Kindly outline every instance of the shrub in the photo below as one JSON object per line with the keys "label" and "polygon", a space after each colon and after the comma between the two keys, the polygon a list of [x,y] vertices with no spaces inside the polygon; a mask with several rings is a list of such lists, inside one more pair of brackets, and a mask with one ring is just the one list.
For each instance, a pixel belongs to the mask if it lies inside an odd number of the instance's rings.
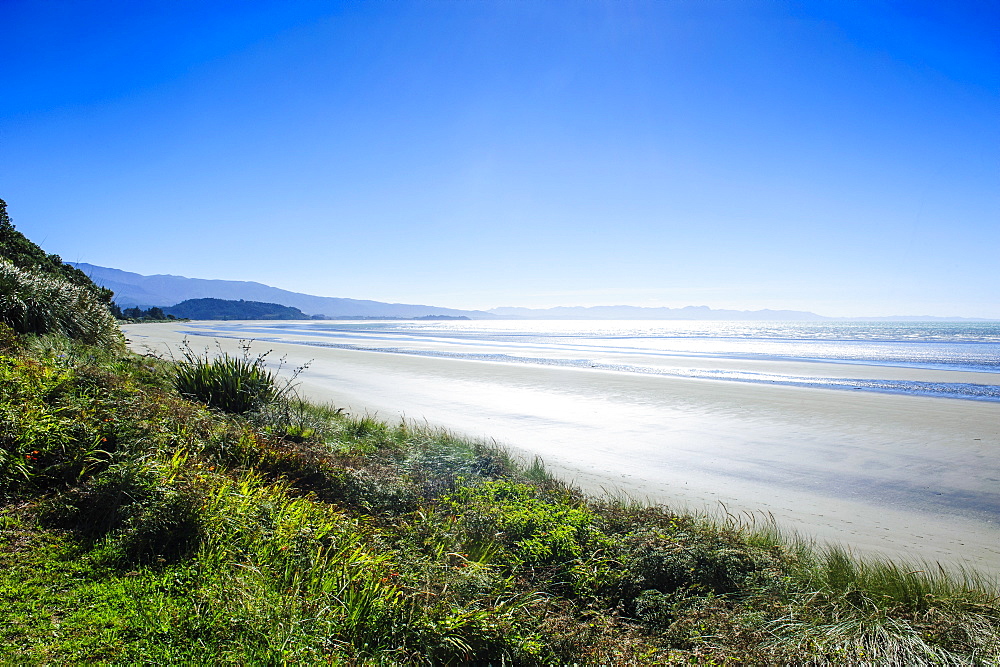
{"label": "shrub", "polygon": [[58,276],[19,268],[5,259],[0,259],[0,321],[8,325],[16,332],[34,334],[56,333],[90,344],[117,347],[123,346],[124,339],[116,322],[107,305],[100,300],[93,290],[70,283]]}
{"label": "shrub", "polygon": [[197,512],[197,499],[191,489],[182,486],[166,484],[164,472],[151,465],[125,461],[112,466],[99,475],[90,479],[80,487],[49,499],[42,507],[41,519],[47,524],[71,529],[90,541],[106,540],[102,555],[106,562],[122,565],[157,562],[172,562],[189,553],[197,543],[200,527]]}
{"label": "shrub", "polygon": [[730,594],[739,591],[753,575],[763,568],[762,555],[747,547],[728,543],[721,539],[706,535],[692,535],[682,531],[674,534],[655,529],[636,533],[628,539],[625,567],[632,573],[634,583],[640,589],[671,593],[687,588],[713,594]]}
{"label": "shrub", "polygon": [[243,414],[260,409],[280,397],[274,374],[266,369],[264,360],[267,353],[251,358],[248,344],[243,344],[243,356],[234,356],[224,353],[211,359],[207,352],[202,355],[195,354],[186,344],[183,351],[184,358],[178,365],[174,386],[183,396],[203,403],[210,407],[228,413]]}
{"label": "shrub", "polygon": [[443,507],[458,517],[458,523],[473,543],[487,536],[495,539],[510,551],[507,557],[513,564],[566,566],[580,557],[586,546],[594,546],[603,541],[603,536],[594,526],[594,517],[586,508],[569,506],[562,498],[548,497],[531,486],[503,481],[489,481],[475,487],[464,487],[443,499]]}
{"label": "shrub", "polygon": [[91,471],[104,465],[109,457],[110,421],[101,421],[101,408],[94,399],[79,396],[73,371],[15,357],[0,356],[0,492],[35,492],[75,483]]}
{"label": "shrub", "polygon": [[22,342],[19,336],[9,325],[4,322],[0,322],[0,353],[14,352],[19,350],[22,346]]}

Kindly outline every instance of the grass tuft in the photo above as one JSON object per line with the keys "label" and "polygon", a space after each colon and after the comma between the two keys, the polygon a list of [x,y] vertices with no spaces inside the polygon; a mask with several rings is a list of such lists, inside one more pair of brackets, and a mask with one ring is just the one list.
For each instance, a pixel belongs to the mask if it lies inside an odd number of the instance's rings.
{"label": "grass tuft", "polygon": [[242,415],[262,408],[275,401],[279,395],[274,374],[265,367],[266,353],[253,357],[248,342],[243,348],[243,356],[231,356],[227,352],[213,358],[206,352],[198,355],[186,344],[183,351],[183,359],[177,366],[175,385],[181,395],[223,412]]}

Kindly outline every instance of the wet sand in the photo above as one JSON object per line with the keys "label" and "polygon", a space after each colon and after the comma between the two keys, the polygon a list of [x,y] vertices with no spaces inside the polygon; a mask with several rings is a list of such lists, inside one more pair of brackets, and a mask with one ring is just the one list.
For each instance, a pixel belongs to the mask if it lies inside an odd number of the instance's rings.
{"label": "wet sand", "polygon": [[[970,566],[1000,574],[1000,403],[647,375],[584,368],[504,363],[308,346],[308,335],[296,335],[281,343],[258,342],[254,349],[273,349],[272,359],[287,355],[289,367],[314,360],[301,379],[301,392],[311,399],[389,420],[404,418],[495,441],[527,458],[538,454],[553,472],[592,493],[615,493],[699,511],[774,517],[780,526],[823,541],[837,541],[859,551]],[[996,375],[948,371],[746,360],[727,360],[672,357],[649,362],[677,367],[720,367],[721,362],[748,371],[997,384]],[[212,323],[126,326],[133,349],[173,350],[187,334],[196,350],[215,343],[212,338],[190,337],[191,331],[212,331]],[[238,341],[219,337],[223,349],[234,350]]]}

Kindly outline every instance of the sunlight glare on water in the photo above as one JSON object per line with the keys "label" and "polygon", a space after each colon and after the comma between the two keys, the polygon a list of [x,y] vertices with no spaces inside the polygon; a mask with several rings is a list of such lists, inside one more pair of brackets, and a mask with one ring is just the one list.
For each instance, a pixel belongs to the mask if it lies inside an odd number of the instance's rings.
{"label": "sunlight glare on water", "polygon": [[[736,381],[928,395],[979,400],[1000,400],[1000,387],[987,375],[945,381],[937,377],[902,377],[888,369],[916,369],[984,374],[1000,374],[1000,322],[761,322],[729,321],[606,321],[456,320],[452,321],[323,321],[240,324],[221,324],[205,335],[250,337],[275,341],[295,340],[301,344],[507,363],[526,363]],[[797,373],[777,370],[773,362],[795,362]],[[852,365],[873,369],[861,376],[843,369]],[[741,362],[758,366],[737,366]]]}

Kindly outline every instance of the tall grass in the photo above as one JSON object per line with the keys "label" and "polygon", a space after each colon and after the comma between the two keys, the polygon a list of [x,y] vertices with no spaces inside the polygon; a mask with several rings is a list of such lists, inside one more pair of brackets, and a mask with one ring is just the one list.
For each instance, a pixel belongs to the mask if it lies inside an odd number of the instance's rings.
{"label": "tall grass", "polygon": [[367,530],[360,523],[339,512],[305,498],[290,497],[286,485],[264,485],[261,477],[249,474],[237,479],[220,479],[207,490],[201,516],[213,529],[205,536],[195,560],[209,580],[220,573],[229,573],[229,614],[250,617],[258,628],[264,618],[283,635],[297,626],[307,625],[313,628],[307,635],[335,636],[359,649],[374,649],[384,642],[388,619],[398,607],[399,592],[388,577],[387,554],[374,552],[365,543]]}
{"label": "tall grass", "polygon": [[767,638],[760,646],[777,661],[794,660],[794,656],[813,656],[814,663],[907,665],[916,664],[995,664],[1000,655],[996,583],[967,570],[947,571],[936,564],[917,567],[905,562],[853,555],[839,546],[827,546],[808,553],[806,558],[790,567],[789,589],[784,593],[784,612],[762,626]]}
{"label": "tall grass", "polygon": [[21,269],[4,259],[0,259],[0,321],[5,323],[18,333],[42,334],[49,333],[61,334],[88,344],[118,347],[123,345],[124,339],[116,322],[107,305],[101,302],[93,291],[70,283],[54,275]]}

